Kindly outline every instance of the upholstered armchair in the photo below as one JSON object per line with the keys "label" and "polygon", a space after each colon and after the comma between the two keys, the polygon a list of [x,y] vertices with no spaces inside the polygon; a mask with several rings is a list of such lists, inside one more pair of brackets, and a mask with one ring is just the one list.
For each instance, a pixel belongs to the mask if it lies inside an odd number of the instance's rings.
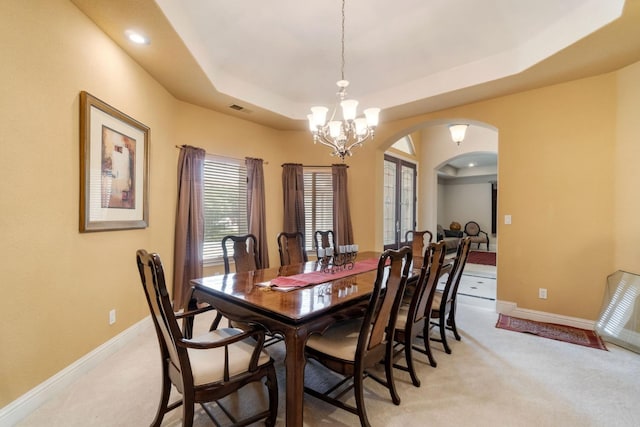
{"label": "upholstered armchair", "polygon": [[486,243],[487,251],[489,250],[489,237],[487,233],[481,230],[479,224],[473,221],[468,221],[464,228],[464,233],[471,238],[471,244],[476,243],[479,250],[481,244]]}

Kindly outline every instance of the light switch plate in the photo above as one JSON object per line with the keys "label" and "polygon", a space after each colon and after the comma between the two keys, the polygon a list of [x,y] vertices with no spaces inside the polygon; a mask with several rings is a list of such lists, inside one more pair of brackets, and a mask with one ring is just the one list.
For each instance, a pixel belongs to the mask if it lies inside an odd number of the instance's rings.
{"label": "light switch plate", "polygon": [[510,224],[512,223],[512,219],[511,215],[505,215],[504,219],[504,223],[506,224]]}

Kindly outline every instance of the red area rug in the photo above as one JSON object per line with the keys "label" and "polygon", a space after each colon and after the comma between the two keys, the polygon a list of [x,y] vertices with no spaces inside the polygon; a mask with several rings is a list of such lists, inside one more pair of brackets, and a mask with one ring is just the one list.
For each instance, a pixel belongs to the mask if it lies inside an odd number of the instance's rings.
{"label": "red area rug", "polygon": [[513,317],[501,314],[499,316],[496,326],[498,328],[519,332],[527,333],[547,338],[579,345],[603,350],[607,350],[603,341],[595,331],[586,330],[569,326],[535,321]]}
{"label": "red area rug", "polygon": [[492,252],[470,251],[467,259],[467,263],[476,264],[489,265],[496,266],[496,253]]}

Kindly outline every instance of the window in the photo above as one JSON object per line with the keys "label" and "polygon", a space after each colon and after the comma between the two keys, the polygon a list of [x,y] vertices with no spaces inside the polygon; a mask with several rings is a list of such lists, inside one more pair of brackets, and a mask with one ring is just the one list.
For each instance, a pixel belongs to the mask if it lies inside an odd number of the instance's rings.
{"label": "window", "polygon": [[246,167],[243,160],[234,160],[207,155],[204,164],[204,197],[203,204],[205,224],[204,233],[203,259],[205,264],[222,263],[222,251],[221,242],[223,237],[230,234],[240,235],[248,233],[247,216],[247,180]]}
{"label": "window", "polygon": [[333,230],[333,197],[332,174],[330,169],[320,169],[304,168],[304,194],[305,216],[305,247],[307,251],[313,251],[313,238],[316,230]]}
{"label": "window", "polygon": [[398,150],[413,156],[415,156],[415,149],[412,141],[409,135],[403,137],[397,141],[392,145],[392,147]]}
{"label": "window", "polygon": [[415,164],[390,156],[385,154],[384,163],[384,227],[383,233],[385,249],[396,249],[406,244],[405,238],[407,230],[413,230],[415,226],[416,198],[416,168]]}

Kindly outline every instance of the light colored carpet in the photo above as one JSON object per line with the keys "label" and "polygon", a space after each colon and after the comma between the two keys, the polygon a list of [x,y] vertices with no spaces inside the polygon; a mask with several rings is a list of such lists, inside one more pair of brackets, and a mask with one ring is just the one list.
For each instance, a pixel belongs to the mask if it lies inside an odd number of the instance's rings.
{"label": "light colored carpet", "polygon": [[[463,341],[451,340],[453,355],[444,354],[439,343],[433,343],[438,366],[433,368],[426,364],[424,355],[417,354],[417,369],[423,385],[419,388],[412,386],[407,373],[396,371],[396,381],[402,401],[399,406],[392,405],[387,390],[368,379],[366,401],[370,420],[374,426],[513,426],[640,426],[640,406],[637,399],[640,394],[640,355],[610,344],[607,352],[495,328],[497,317],[495,310],[464,303],[461,297],[458,309],[458,323]],[[159,395],[160,377],[160,363],[155,334],[149,319],[149,325],[136,344],[120,351],[25,419],[19,426],[83,427],[94,426],[148,426],[154,416]],[[356,416],[325,404],[309,396],[305,396],[305,426],[359,426]],[[279,344],[270,348],[277,362],[281,392],[278,425],[284,426],[284,397],[283,346]],[[323,382],[328,374],[314,366],[308,366],[306,378],[313,383]],[[260,396],[246,394],[238,399],[246,407],[263,404],[264,399]],[[165,417],[164,426],[180,426],[180,411]],[[199,409],[195,426],[213,425]]]}

